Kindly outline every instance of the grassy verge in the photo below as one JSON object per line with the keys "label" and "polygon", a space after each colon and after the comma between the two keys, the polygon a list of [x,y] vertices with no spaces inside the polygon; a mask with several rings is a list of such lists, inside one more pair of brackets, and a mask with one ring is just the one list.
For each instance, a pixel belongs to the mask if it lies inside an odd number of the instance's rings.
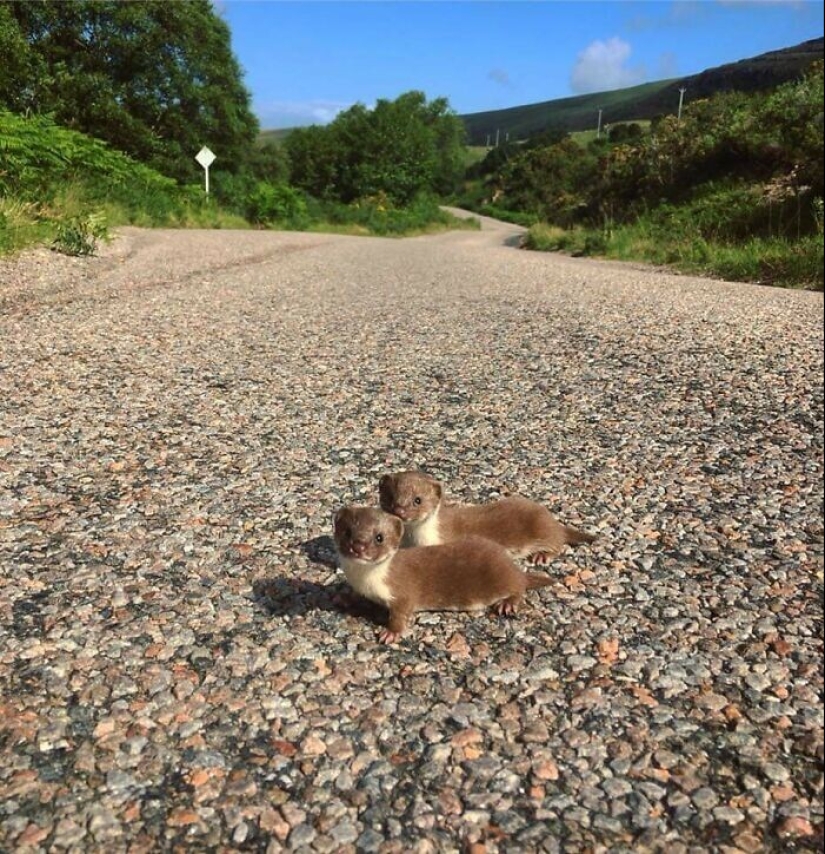
{"label": "grassy verge", "polygon": [[576,255],[594,256],[646,262],[671,267],[680,271],[737,281],[823,290],[823,234],[796,239],[755,237],[739,242],[706,239],[697,235],[687,237],[666,234],[642,221],[633,225],[620,226],[608,232],[583,228],[568,230],[540,223],[531,227],[524,241],[525,248],[543,251],[558,251]]}
{"label": "grassy verge", "polygon": [[479,229],[479,220],[458,218],[441,209],[438,200],[429,196],[421,196],[405,207],[395,207],[386,196],[380,195],[363,199],[348,205],[305,197],[292,188],[281,186],[262,188],[257,196],[259,203],[250,207],[248,214],[250,219],[262,226],[293,230],[393,237],[422,235],[453,229]]}
{"label": "grassy verge", "polygon": [[135,201],[125,203],[116,199],[99,199],[82,184],[65,187],[60,195],[45,203],[39,204],[13,197],[0,198],[0,255],[15,252],[33,245],[47,245],[66,254],[75,255],[93,254],[99,241],[109,239],[111,229],[125,225],[148,227],[203,228],[250,228],[249,223],[244,218],[206,202],[201,204],[181,202],[162,214],[152,210],[150,205],[142,206]]}
{"label": "grassy verge", "polygon": [[507,209],[490,204],[486,204],[481,206],[477,209],[480,214],[503,221],[529,228],[537,224],[538,219],[536,215]]}
{"label": "grassy verge", "polygon": [[478,221],[459,219],[442,210],[434,197],[420,197],[404,208],[396,208],[384,197],[375,197],[347,205],[316,201],[288,186],[260,183],[232,209],[204,195],[201,186],[183,186],[90,137],[61,127],[43,117],[25,117],[0,111],[0,254],[14,252],[34,244],[45,244],[69,255],[93,254],[98,241],[107,239],[111,229],[125,224],[145,227],[236,228],[258,227],[387,236],[408,236],[458,228],[479,228]]}
{"label": "grassy verge", "polygon": [[128,224],[152,226],[236,227],[248,225],[244,219],[221,208],[205,197],[200,188],[182,186],[95,139],[56,125],[45,116],[26,117],[0,111],[0,253],[12,252],[33,244],[45,243],[67,254],[91,254],[99,240],[107,238],[110,228]]}
{"label": "grassy verge", "polygon": [[346,233],[363,233],[381,236],[410,236],[428,234],[454,229],[477,229],[481,226],[478,220],[457,217],[441,209],[436,199],[423,195],[404,208],[395,208],[385,198],[377,197],[366,199],[350,205],[322,203],[317,207],[315,226],[316,230],[326,225],[336,230],[344,229]]}

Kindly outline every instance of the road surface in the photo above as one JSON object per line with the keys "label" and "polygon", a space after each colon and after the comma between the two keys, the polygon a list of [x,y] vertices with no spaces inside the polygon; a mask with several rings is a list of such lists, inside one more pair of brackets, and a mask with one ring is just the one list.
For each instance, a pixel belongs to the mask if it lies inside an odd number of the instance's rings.
{"label": "road surface", "polygon": [[[823,295],[678,276],[647,267],[519,251],[517,228],[485,220],[483,229],[401,240],[290,233],[127,229],[95,259],[69,259],[38,250],[0,265],[0,849],[18,851],[370,851],[797,850],[822,847],[822,593]],[[564,521],[600,535],[594,544],[566,552],[547,568],[554,578],[514,619],[456,614],[422,614],[398,645],[378,645],[379,609],[335,605],[343,580],[330,549],[330,517],[344,502],[376,502],[380,474],[416,466],[441,476],[454,500],[480,502],[514,491],[543,502]]]}

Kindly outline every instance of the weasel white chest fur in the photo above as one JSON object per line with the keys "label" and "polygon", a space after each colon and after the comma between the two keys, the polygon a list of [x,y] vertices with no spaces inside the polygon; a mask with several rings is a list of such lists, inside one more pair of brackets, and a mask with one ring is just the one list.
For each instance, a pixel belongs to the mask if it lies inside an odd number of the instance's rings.
{"label": "weasel white chest fur", "polygon": [[402,542],[404,546],[424,546],[441,545],[441,540],[439,532],[438,512],[437,511],[422,521],[416,524],[405,524],[405,530]]}
{"label": "weasel white chest fur", "polygon": [[393,599],[387,580],[387,578],[391,557],[378,563],[366,563],[342,557],[340,559],[342,568],[349,584],[361,595],[368,599],[379,604],[388,605]]}

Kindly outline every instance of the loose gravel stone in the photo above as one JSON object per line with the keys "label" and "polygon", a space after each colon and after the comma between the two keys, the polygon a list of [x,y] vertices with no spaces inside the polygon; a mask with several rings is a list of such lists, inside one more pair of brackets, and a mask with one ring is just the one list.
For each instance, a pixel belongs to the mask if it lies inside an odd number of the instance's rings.
{"label": "loose gravel stone", "polygon": [[[821,843],[823,508],[823,295],[711,281],[633,265],[517,251],[520,229],[487,221],[483,230],[395,240],[268,232],[126,230],[96,258],[70,259],[40,250],[0,263],[0,850],[78,851],[231,850],[344,852],[565,851],[775,851]],[[453,500],[481,502],[513,492],[541,501],[564,521],[599,535],[594,544],[566,550],[546,568],[554,583],[530,595],[515,618],[451,613],[420,615],[399,644],[377,644],[382,609],[346,598],[330,537],[330,515],[346,501],[373,503],[383,472],[421,466],[442,477]]]}
{"label": "loose gravel stone", "polygon": [[768,762],[763,766],[763,770],[766,776],[772,781],[778,783],[786,782],[790,777],[789,771],[781,764],[774,762]]}
{"label": "loose gravel stone", "polygon": [[713,789],[706,787],[701,787],[692,794],[692,800],[695,806],[702,810],[707,810],[715,806],[719,802],[719,797]]}

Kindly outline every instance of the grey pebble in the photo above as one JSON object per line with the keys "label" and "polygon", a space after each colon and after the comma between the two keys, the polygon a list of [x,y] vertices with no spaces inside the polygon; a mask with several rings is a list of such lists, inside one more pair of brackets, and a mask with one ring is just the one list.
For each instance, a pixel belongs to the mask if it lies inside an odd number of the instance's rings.
{"label": "grey pebble", "polygon": [[703,810],[708,810],[715,806],[719,801],[719,797],[713,789],[706,787],[702,787],[693,792],[692,797],[692,801],[697,808]]}

